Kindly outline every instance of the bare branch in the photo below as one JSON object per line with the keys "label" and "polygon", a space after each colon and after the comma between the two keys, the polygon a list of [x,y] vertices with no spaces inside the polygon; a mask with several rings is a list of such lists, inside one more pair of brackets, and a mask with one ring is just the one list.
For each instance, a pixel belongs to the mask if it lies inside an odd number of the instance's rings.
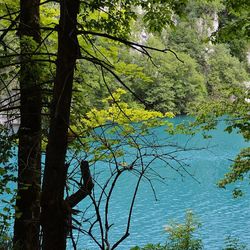
{"label": "bare branch", "polygon": [[78,191],[73,194],[67,198],[66,199],[66,200],[72,209],[74,207],[86,197],[89,195],[90,195],[91,191],[92,190],[94,186],[89,168],[89,163],[86,161],[82,161],[80,167],[83,180],[83,184]]}
{"label": "bare branch", "polygon": [[148,52],[146,51],[149,50],[156,51],[164,53],[169,52],[171,52],[176,58],[178,60],[183,63],[184,63],[173,50],[167,48],[161,49],[144,45],[124,39],[104,33],[97,32],[91,31],[81,30],[77,32],[79,33],[78,34],[92,35],[102,37],[107,38],[114,41],[117,41],[130,47],[137,50],[136,47],[141,48],[140,52],[150,57]]}

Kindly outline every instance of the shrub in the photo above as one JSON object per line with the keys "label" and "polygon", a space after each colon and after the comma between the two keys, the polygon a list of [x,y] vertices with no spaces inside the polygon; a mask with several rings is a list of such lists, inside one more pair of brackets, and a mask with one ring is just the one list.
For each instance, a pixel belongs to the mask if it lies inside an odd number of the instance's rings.
{"label": "shrub", "polygon": [[166,226],[165,230],[169,235],[168,239],[165,245],[155,244],[149,244],[141,248],[137,246],[131,249],[132,250],[199,250],[203,249],[202,239],[195,238],[194,234],[195,232],[201,225],[194,217],[192,211],[187,211],[184,224],[180,224],[175,222],[171,222],[170,225]]}

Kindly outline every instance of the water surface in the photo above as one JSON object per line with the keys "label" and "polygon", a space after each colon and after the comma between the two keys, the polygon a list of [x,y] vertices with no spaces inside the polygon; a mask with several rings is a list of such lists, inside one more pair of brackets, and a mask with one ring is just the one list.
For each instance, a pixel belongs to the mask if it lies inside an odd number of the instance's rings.
{"label": "water surface", "polygon": [[[250,225],[250,192],[246,192],[244,197],[237,199],[233,199],[231,191],[234,186],[223,190],[217,188],[216,183],[224,174],[227,170],[231,162],[242,147],[249,146],[240,135],[235,132],[228,134],[223,131],[224,125],[220,124],[217,129],[211,132],[213,139],[205,140],[200,134],[193,137],[180,135],[170,138],[162,128],[153,129],[159,142],[163,144],[168,143],[186,145],[191,148],[203,148],[203,150],[195,150],[187,151],[176,154],[179,158],[184,159],[186,163],[191,166],[185,170],[189,172],[182,171],[183,177],[168,167],[163,166],[162,162],[157,161],[153,164],[154,170],[158,172],[165,179],[164,183],[156,180],[152,182],[156,191],[157,201],[148,182],[144,181],[140,186],[136,200],[131,224],[130,235],[117,249],[120,250],[126,250],[133,246],[137,245],[142,246],[148,243],[165,243],[167,235],[164,231],[164,227],[172,220],[179,222],[183,222],[187,210],[191,209],[202,224],[202,226],[197,235],[202,238],[206,250],[221,250],[224,243],[224,239],[229,235],[236,236],[250,248],[250,235],[249,231]],[[119,181],[111,200],[109,219],[113,225],[110,230],[111,243],[117,241],[124,231],[127,224],[127,216],[132,193],[135,187],[136,179],[133,175],[128,173],[123,176]],[[86,235],[80,234],[78,240],[78,249],[88,249],[93,250],[98,249],[97,245]],[[99,180],[106,177],[105,170],[109,167],[102,163],[97,163],[95,167],[100,170],[104,170],[103,175],[100,174]],[[83,211],[89,203],[87,199],[77,208]],[[184,117],[175,118],[176,123],[189,119]],[[98,228],[94,228],[93,231],[97,238],[100,236]],[[240,184],[245,191],[249,190],[249,186],[246,184]],[[87,229],[87,224],[82,224],[83,229]],[[162,152],[170,150],[167,146]],[[74,249],[70,245],[68,249]],[[95,212],[90,210],[90,214]],[[128,162],[130,157],[128,153]]]}
{"label": "water surface", "polygon": [[[165,177],[165,184],[158,181],[153,182],[157,197],[157,201],[148,182],[143,182],[139,190],[134,209],[131,226],[130,235],[117,249],[124,250],[136,245],[142,246],[148,243],[164,243],[166,239],[167,235],[164,231],[164,227],[173,219],[182,223],[187,210],[191,209],[202,224],[198,234],[202,239],[204,244],[204,249],[222,249],[226,235],[236,236],[250,247],[250,235],[249,231],[250,225],[250,193],[248,192],[244,197],[237,199],[232,199],[231,188],[225,190],[217,188],[216,183],[223,176],[231,162],[242,147],[247,146],[247,144],[240,135],[235,132],[229,135],[223,131],[224,124],[220,124],[217,129],[211,132],[213,138],[209,140],[204,140],[202,136],[198,135],[191,138],[187,136],[176,136],[170,140],[183,144],[188,143],[189,147],[204,148],[206,149],[183,152],[179,157],[185,158],[191,167],[187,169],[190,174],[194,175],[194,178],[188,174],[181,176],[171,169],[156,162],[154,167],[161,176]],[[118,186],[112,199],[110,213],[109,212],[110,221],[114,223],[111,229],[111,239],[115,242],[122,234],[126,226],[128,209],[131,199],[131,194],[134,188],[135,181],[133,177],[129,176],[125,176],[120,181]],[[80,249],[99,249],[87,236],[81,236],[79,241]],[[168,136],[165,133],[163,128],[154,129],[160,140],[165,141]],[[241,184],[244,190],[249,190],[248,184]],[[183,118],[176,118],[176,122],[180,122]]]}

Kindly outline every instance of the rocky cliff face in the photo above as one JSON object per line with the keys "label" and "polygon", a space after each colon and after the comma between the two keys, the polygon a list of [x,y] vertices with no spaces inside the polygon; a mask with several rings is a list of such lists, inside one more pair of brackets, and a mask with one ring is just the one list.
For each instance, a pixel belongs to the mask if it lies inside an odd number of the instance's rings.
{"label": "rocky cliff face", "polygon": [[246,58],[247,56],[247,60],[249,66],[250,64],[250,49],[247,53]]}
{"label": "rocky cliff face", "polygon": [[219,18],[217,12],[214,12],[210,17],[209,19],[199,18],[197,20],[197,26],[199,33],[205,36],[210,37],[211,37],[212,34],[218,30],[219,24]]}

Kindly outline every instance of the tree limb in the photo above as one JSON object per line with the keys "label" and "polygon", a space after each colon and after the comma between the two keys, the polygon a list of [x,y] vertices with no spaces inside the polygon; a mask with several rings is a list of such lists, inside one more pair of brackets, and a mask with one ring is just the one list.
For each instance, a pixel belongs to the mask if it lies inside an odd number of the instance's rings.
{"label": "tree limb", "polygon": [[78,191],[77,191],[66,199],[67,203],[69,204],[71,208],[75,207],[75,206],[90,194],[92,189],[93,189],[94,185],[91,174],[89,169],[89,165],[88,161],[82,161],[80,166],[81,170],[81,174],[83,179],[83,184]]}

